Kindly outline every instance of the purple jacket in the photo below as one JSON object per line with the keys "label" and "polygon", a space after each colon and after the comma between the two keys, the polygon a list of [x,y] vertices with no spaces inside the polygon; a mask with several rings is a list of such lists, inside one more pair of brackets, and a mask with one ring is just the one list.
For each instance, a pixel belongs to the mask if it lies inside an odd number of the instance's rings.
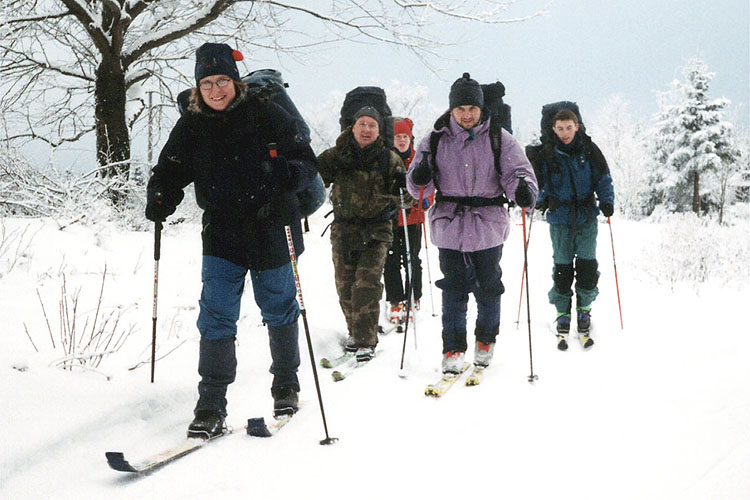
{"label": "purple jacket", "polygon": [[[431,168],[444,196],[495,198],[505,192],[507,197],[512,201],[520,178],[524,176],[536,199],[538,187],[534,172],[519,143],[506,131],[502,130],[501,179],[498,175],[490,143],[489,120],[472,129],[475,138],[470,139],[470,132],[462,128],[449,114],[449,122],[435,131],[443,133],[436,152],[436,161],[440,170],[436,171],[429,154],[430,144],[430,133],[422,140],[417,150],[414,161],[419,162],[423,157],[423,152],[427,152]],[[439,248],[470,252],[496,247],[504,243],[510,231],[510,216],[505,206],[470,207],[447,201],[435,202],[429,213],[432,243]],[[407,176],[407,189],[412,196],[418,199],[420,187],[413,183],[412,176],[415,169],[411,168]],[[424,197],[435,192],[434,182],[430,181],[424,188]],[[443,119],[437,123],[446,123]]]}

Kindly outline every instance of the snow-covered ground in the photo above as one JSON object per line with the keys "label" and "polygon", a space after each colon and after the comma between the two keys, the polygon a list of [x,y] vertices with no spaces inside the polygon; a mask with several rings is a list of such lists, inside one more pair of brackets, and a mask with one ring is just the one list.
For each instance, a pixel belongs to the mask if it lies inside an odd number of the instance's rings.
{"label": "snow-covered ground", "polygon": [[[549,325],[555,314],[545,298],[551,283],[551,247],[545,222],[534,221],[529,252],[533,369],[539,380],[532,385],[525,301],[519,326],[516,325],[523,258],[520,226],[513,229],[503,255],[504,285],[502,325],[493,365],[482,385],[474,388],[457,385],[441,400],[424,397],[424,386],[439,377],[440,318],[431,314],[433,298],[426,271],[422,307],[417,316],[417,350],[410,330],[407,344],[407,378],[398,377],[403,335],[393,334],[381,337],[379,357],[351,378],[334,384],[328,371],[318,367],[330,435],[341,440],[331,447],[318,442],[325,437],[303,332],[301,373],[303,409],[279,435],[266,440],[242,434],[214,443],[148,476],[131,476],[108,469],[104,451],[123,451],[128,457],[141,458],[181,440],[196,400],[198,334],[195,325],[200,290],[200,227],[191,223],[167,226],[163,234],[158,303],[158,356],[155,383],[151,385],[150,370],[153,258],[152,234],[125,232],[105,224],[59,230],[52,220],[5,219],[0,247],[0,499],[334,498],[750,499],[750,333],[747,328],[748,282],[659,285],[651,277],[660,262],[653,260],[663,229],[660,225],[612,218],[625,330],[620,329],[608,226],[600,224],[600,294],[594,309],[596,347],[584,353],[576,341],[567,352],[558,351]],[[300,258],[301,283],[316,357],[336,355],[346,327],[336,299],[328,235],[319,237],[326,223],[320,209],[306,238],[307,251]],[[245,295],[238,337],[238,379],[229,389],[229,424],[242,425],[248,417],[269,416],[272,407],[266,332],[250,293]],[[110,347],[132,327],[121,349],[103,359],[95,370],[63,370],[55,365],[64,355],[59,334],[62,308],[67,330],[76,333],[76,343],[87,344],[89,331],[115,332]],[[432,282],[439,278],[436,248],[429,247]],[[439,290],[433,288],[434,310],[439,312]]]}

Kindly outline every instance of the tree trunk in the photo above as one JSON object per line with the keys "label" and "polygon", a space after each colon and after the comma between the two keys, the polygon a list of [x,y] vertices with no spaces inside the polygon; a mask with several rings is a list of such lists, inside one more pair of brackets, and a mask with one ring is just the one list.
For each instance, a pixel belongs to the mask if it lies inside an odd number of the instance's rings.
{"label": "tree trunk", "polygon": [[[118,60],[105,58],[100,65],[96,72],[95,95],[96,140],[97,162],[102,169],[100,175],[125,182],[128,178],[130,161],[130,149],[129,132],[126,120],[126,93],[124,72]],[[112,200],[115,204],[122,200],[124,193],[120,190],[110,188],[110,193]]]}
{"label": "tree trunk", "polygon": [[700,215],[700,201],[699,178],[699,172],[695,171],[693,175],[693,189],[692,208],[693,212]]}

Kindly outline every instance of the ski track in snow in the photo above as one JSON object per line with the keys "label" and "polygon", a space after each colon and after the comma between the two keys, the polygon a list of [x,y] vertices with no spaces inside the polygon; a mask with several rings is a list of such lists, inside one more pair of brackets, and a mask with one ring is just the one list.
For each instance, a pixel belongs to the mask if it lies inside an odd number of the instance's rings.
{"label": "ski track in snow", "polygon": [[[550,323],[554,313],[545,296],[551,284],[551,248],[545,222],[535,221],[529,249],[533,367],[539,381],[529,385],[530,361],[525,297],[520,320],[516,326],[523,258],[520,227],[514,227],[503,251],[504,284],[501,329],[493,363],[479,387],[465,387],[462,378],[442,399],[425,398],[424,386],[439,379],[441,318],[432,316],[426,262],[421,310],[416,314],[417,349],[411,327],[407,338],[405,379],[398,376],[404,334],[382,335],[377,358],[338,384],[317,361],[339,355],[346,328],[336,297],[328,236],[319,237],[326,222],[323,208],[312,219],[299,269],[330,435],[341,440],[331,447],[317,444],[325,437],[302,322],[300,326],[302,409],[279,434],[267,440],[239,434],[214,443],[151,474],[133,477],[107,468],[104,451],[121,451],[135,460],[172,445],[183,437],[196,399],[198,335],[195,326],[200,285],[200,236],[197,224],[167,225],[163,234],[159,287],[158,334],[159,352],[175,351],[156,364],[156,384],[149,384],[149,365],[127,370],[150,355],[153,272],[151,235],[103,227],[56,230],[54,224],[36,220],[8,219],[15,228],[31,224],[40,231],[12,271],[0,276],[4,296],[0,304],[5,346],[0,355],[3,436],[0,440],[0,498],[295,498],[448,498],[478,494],[495,498],[620,499],[750,499],[750,392],[750,341],[742,318],[748,302],[747,289],[704,285],[698,293],[650,284],[639,266],[642,250],[659,231],[648,224],[613,219],[625,330],[620,329],[608,231],[602,224],[599,237],[600,293],[593,310],[595,347],[585,353],[572,332],[567,353],[558,351]],[[123,308],[123,323],[137,326],[121,350],[102,361],[100,373],[62,370],[48,365],[62,354],[52,349],[35,289],[44,299],[52,331],[56,335],[61,273],[65,274],[68,292],[81,287],[80,316],[94,312],[105,262],[108,275],[102,303]],[[271,415],[268,339],[248,285],[243,302],[238,339],[238,376],[228,393],[229,425],[244,425],[246,418]],[[437,249],[429,247],[435,309],[440,312]],[[35,353],[23,330],[25,323],[41,353]],[[471,299],[468,326],[472,331],[477,309]],[[11,366],[28,366],[22,373]]]}

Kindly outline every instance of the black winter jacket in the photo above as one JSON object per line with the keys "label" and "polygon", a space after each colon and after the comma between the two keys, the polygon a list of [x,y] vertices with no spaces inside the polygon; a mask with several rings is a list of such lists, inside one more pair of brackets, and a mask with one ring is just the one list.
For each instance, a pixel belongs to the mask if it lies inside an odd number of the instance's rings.
{"label": "black winter jacket", "polygon": [[[243,267],[258,271],[280,267],[290,261],[284,225],[290,225],[296,253],[301,254],[304,248],[296,194],[309,186],[316,174],[316,158],[308,143],[299,132],[295,121],[279,105],[261,103],[244,91],[222,112],[200,112],[194,107],[179,119],[161,153],[148,184],[148,191],[160,191],[166,200],[182,198],[182,191],[189,183],[194,182],[197,203],[203,210],[203,254],[223,258]],[[268,145],[276,142],[279,157],[287,161],[289,175],[280,175],[279,167],[284,167],[271,160]],[[268,120],[262,119],[260,113],[267,113]]]}

